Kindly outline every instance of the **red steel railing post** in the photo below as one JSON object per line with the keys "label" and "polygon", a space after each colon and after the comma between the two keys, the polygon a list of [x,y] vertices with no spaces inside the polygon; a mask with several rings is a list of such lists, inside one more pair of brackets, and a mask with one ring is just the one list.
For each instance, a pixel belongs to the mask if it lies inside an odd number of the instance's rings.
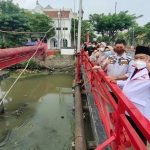
{"label": "red steel railing post", "polygon": [[76,71],[75,82],[79,82],[80,79],[79,79],[80,65],[80,53],[77,53],[76,58]]}

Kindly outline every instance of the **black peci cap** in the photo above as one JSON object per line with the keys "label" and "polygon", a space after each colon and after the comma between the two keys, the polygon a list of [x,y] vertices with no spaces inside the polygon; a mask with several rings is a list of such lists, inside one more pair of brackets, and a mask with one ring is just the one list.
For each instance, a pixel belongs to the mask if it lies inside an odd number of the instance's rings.
{"label": "black peci cap", "polygon": [[145,54],[150,56],[150,49],[148,47],[142,46],[137,46],[135,51],[135,55],[138,54]]}

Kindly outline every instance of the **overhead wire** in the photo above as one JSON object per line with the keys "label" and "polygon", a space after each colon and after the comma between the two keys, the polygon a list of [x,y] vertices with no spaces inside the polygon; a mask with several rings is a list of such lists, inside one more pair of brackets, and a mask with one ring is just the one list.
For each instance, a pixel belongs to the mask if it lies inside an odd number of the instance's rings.
{"label": "overhead wire", "polygon": [[[29,63],[33,57],[34,57],[42,43],[42,42],[40,42],[40,43],[37,48],[33,55],[31,56],[27,63],[25,67],[22,71],[17,78],[13,83],[2,99],[0,103],[0,105],[1,105],[3,101],[6,97],[12,88],[19,79],[24,72],[27,68],[29,64]],[[40,41],[43,41],[47,34],[47,33],[51,31],[54,27],[51,27],[45,34],[43,38],[42,39],[42,40]]]}
{"label": "overhead wire", "polygon": [[30,34],[33,33],[31,34],[36,33],[47,33],[45,32],[24,32],[12,31],[8,31],[0,30],[1,33],[7,33],[12,34],[12,33],[16,34],[14,33],[19,34]]}

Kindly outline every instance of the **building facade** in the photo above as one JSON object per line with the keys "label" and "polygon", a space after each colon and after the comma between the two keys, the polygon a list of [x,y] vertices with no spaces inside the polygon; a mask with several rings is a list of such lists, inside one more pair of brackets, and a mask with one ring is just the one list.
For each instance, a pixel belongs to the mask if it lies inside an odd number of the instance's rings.
{"label": "building facade", "polygon": [[[34,13],[38,13],[47,15],[49,17],[53,20],[53,25],[55,28],[55,32],[56,32],[55,36],[51,37],[50,39],[46,39],[46,40],[48,47],[49,50],[60,49],[62,48],[60,47],[71,47],[72,45],[71,32],[71,21],[73,17],[74,19],[74,12],[73,14],[72,9],[60,8],[55,9],[53,8],[49,5],[46,7],[45,8],[41,6],[37,0],[36,3],[36,7],[34,9],[30,9],[27,11],[29,11],[34,14]],[[40,35],[33,35],[35,36],[33,37],[37,36],[35,37],[39,40],[43,37],[40,37]],[[32,39],[27,39],[30,40]],[[76,13],[75,15],[77,15]]]}

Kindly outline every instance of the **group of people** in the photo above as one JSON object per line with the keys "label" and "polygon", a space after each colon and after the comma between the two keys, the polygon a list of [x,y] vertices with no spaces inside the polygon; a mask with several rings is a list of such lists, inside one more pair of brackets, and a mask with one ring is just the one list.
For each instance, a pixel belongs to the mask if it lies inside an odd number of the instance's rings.
{"label": "group of people", "polygon": [[[118,85],[121,89],[122,91],[128,98],[139,110],[143,115],[144,116],[150,121],[150,67],[150,50],[148,47],[142,46],[137,46],[135,50],[134,58],[131,58],[133,57],[127,55],[126,51],[127,49],[125,40],[121,39],[118,39],[115,43],[115,47],[109,46],[107,46],[105,42],[98,43],[94,42],[84,43],[84,50],[89,56],[90,61],[94,61],[96,65],[92,69],[96,69],[100,68],[107,73],[107,77],[106,77],[109,81],[114,83]],[[129,115],[130,114],[126,114],[126,116],[129,121],[136,131],[141,138],[145,145],[147,143],[146,139]],[[117,98],[108,86],[108,89],[110,93],[116,102],[117,103],[118,103],[118,99]]]}

